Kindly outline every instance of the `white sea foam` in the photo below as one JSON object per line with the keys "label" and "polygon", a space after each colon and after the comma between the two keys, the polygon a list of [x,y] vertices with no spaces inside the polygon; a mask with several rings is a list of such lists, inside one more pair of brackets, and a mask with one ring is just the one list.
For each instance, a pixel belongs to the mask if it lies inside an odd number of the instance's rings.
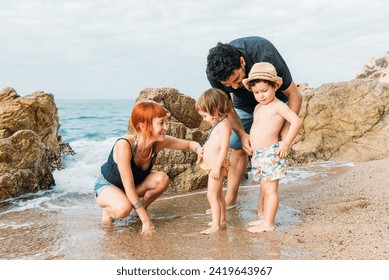
{"label": "white sea foam", "polygon": [[95,180],[100,171],[100,167],[106,160],[116,138],[111,138],[103,141],[86,140],[72,141],[71,146],[76,153],[75,155],[64,155],[63,160],[64,168],[54,172],[54,176],[56,184],[55,189],[62,192],[83,194],[92,193]]}

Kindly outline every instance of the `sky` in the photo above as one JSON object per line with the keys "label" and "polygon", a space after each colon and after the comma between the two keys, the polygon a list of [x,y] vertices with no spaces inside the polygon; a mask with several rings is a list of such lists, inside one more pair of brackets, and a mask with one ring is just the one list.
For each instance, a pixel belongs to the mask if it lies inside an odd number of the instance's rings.
{"label": "sky", "polygon": [[119,99],[136,98],[143,88],[153,87],[157,88],[174,87],[184,94],[195,98],[210,87],[205,75],[206,59],[209,50],[219,42],[227,43],[239,37],[260,36],[268,39],[275,45],[287,63],[296,83],[305,83],[314,88],[323,84],[351,80],[368,61],[370,57],[383,57],[389,50],[389,0],[304,0],[300,1],[216,0],[110,0],[0,0],[0,88],[13,87],[19,95],[24,96],[39,90],[54,94],[56,99]]}

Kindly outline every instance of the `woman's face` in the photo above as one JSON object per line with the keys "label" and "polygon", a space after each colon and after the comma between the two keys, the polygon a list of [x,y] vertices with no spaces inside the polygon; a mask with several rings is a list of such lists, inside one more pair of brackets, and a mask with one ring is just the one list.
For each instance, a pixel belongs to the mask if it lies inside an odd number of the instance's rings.
{"label": "woman's face", "polygon": [[164,139],[167,131],[167,118],[165,117],[157,117],[152,119],[152,125],[153,129],[152,136],[156,141],[160,141]]}

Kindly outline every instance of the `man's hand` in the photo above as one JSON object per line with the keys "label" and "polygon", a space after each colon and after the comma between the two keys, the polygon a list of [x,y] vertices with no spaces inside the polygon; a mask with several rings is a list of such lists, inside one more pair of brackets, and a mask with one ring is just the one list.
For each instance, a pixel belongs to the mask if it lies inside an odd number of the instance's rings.
{"label": "man's hand", "polygon": [[251,156],[253,152],[251,146],[250,142],[250,138],[248,134],[246,133],[244,133],[241,137],[242,148],[246,153],[247,155]]}

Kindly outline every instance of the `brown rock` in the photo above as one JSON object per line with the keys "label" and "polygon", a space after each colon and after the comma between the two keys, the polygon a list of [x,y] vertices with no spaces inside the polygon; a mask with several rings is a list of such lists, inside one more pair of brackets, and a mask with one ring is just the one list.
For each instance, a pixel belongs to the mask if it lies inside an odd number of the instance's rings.
{"label": "brown rock", "polygon": [[55,104],[53,95],[39,91],[24,97],[20,97],[13,88],[5,88],[0,93],[0,200],[2,200],[29,192],[34,192],[40,189],[47,189],[54,185],[54,180],[51,171],[55,168],[59,168],[61,164],[61,155],[58,138],[59,122],[57,108]]}
{"label": "brown rock", "polygon": [[[201,117],[195,109],[195,100],[178,92],[178,90],[170,88],[149,88],[142,91],[136,100],[136,102],[150,99],[163,105],[168,111],[168,116],[169,126],[167,134],[178,138],[196,141],[203,144],[208,132],[199,128],[203,123]],[[197,157],[196,154],[190,151],[180,151],[169,149],[164,149],[158,155],[154,169],[165,172],[169,176],[171,183],[168,191],[188,191],[206,187],[208,175],[201,170],[196,164]]]}
{"label": "brown rock", "polygon": [[389,108],[388,104],[389,96],[389,84],[367,79],[359,79],[348,82],[325,84],[316,89],[309,89],[303,92],[303,104],[299,115],[303,122],[303,126],[292,147],[290,158],[291,163],[302,163],[321,160],[348,161],[364,161],[384,158],[389,155],[389,144],[387,140],[389,135]]}
{"label": "brown rock", "polygon": [[368,64],[363,67],[356,75],[356,79],[362,79],[367,78],[377,80],[380,82],[389,83],[389,51],[385,56],[377,59],[372,58],[374,57],[369,58]]}

